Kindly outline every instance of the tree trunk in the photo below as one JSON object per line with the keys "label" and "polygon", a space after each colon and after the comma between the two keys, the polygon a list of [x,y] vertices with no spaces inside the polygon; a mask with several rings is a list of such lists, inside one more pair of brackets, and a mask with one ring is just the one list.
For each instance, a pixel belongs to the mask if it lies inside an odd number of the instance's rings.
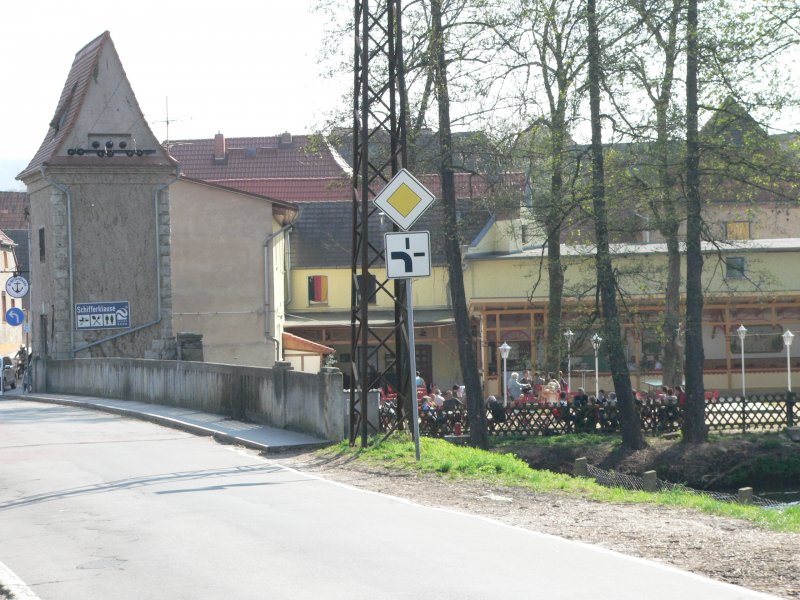
{"label": "tree trunk", "polygon": [[475,447],[488,448],[488,436],[486,415],[477,365],[475,344],[473,339],[465,293],[456,209],[449,99],[441,14],[441,0],[431,0],[432,42],[435,46],[436,80],[435,88],[438,106],[440,153],[440,171],[444,209],[443,232],[451,295],[455,319],[460,364],[466,391],[470,428],[470,443]]}
{"label": "tree trunk", "polygon": [[683,441],[687,443],[701,443],[707,441],[708,431],[705,422],[705,393],[703,377],[704,355],[702,328],[703,293],[702,282],[703,257],[701,247],[702,221],[699,181],[698,89],[697,79],[698,69],[697,27],[698,23],[697,0],[689,0],[687,15],[687,124],[686,147],[687,226],[686,259],[687,263],[685,367],[687,400],[683,428]]}
{"label": "tree trunk", "polygon": [[546,351],[545,368],[556,375],[560,368],[561,348],[561,321],[564,281],[564,275],[560,255],[561,232],[563,224],[562,216],[565,125],[563,115],[553,117],[551,132],[551,161],[552,169],[549,205],[546,210],[545,221],[548,254],[547,258],[549,289],[548,293]]}
{"label": "tree trunk", "polygon": [[604,337],[602,345],[608,356],[620,413],[620,422],[623,445],[632,449],[639,449],[647,446],[642,434],[640,421],[634,405],[633,392],[621,335],[616,298],[616,278],[613,271],[609,247],[608,225],[605,200],[603,147],[600,114],[600,48],[597,28],[595,0],[587,0],[589,78],[592,142],[592,200],[594,211],[597,248],[596,262],[597,280],[601,301]]}

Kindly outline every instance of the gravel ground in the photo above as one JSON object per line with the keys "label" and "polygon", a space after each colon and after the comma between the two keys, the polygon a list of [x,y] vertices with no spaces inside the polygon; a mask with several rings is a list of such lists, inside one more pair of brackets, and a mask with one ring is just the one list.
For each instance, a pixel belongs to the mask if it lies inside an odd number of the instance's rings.
{"label": "gravel ground", "polygon": [[670,564],[711,578],[788,598],[800,598],[800,534],[775,533],[745,522],[687,510],[648,505],[606,504],[553,493],[537,493],[515,488],[494,486],[472,481],[453,481],[441,476],[389,471],[346,458],[319,457],[311,453],[287,454],[269,455],[269,459],[293,468],[356,487],[410,499],[424,505],[443,507],[493,518],[512,525],[598,545],[625,554]]}

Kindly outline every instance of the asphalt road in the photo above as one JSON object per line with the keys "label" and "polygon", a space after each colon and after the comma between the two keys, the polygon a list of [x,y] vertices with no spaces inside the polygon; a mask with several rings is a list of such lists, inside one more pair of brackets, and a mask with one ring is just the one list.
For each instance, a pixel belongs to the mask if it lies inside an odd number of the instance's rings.
{"label": "asphalt road", "polygon": [[0,560],[43,600],[114,599],[351,599],[431,598],[436,599],[545,598],[726,600],[770,597],[667,567],[458,513],[432,509],[387,496],[360,491],[286,469],[250,451],[147,423],[75,408],[3,399],[0,403]]}

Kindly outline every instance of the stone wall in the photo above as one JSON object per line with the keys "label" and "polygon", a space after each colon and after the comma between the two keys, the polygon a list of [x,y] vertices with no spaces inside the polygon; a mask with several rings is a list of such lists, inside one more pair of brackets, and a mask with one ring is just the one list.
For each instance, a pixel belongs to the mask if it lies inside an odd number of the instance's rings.
{"label": "stone wall", "polygon": [[36,379],[44,382],[44,391],[48,392],[96,396],[173,406],[224,415],[234,419],[247,420],[311,434],[333,441],[345,439],[348,434],[348,404],[342,392],[342,374],[338,369],[325,367],[318,374],[295,372],[288,363],[279,362],[272,368],[243,367],[209,363],[141,359],[95,358],[94,359],[50,360],[45,363],[43,377]]}

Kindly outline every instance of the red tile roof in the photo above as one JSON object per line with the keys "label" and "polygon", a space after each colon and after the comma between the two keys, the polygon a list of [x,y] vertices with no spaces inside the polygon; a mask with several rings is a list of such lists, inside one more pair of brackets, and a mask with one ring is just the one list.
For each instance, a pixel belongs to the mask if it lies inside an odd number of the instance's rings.
{"label": "red tile roof", "polygon": [[[353,170],[318,136],[284,134],[280,136],[235,138],[227,138],[218,133],[215,139],[179,140],[169,142],[169,153],[180,163],[182,172],[189,177],[289,202],[320,201],[352,201],[351,175]],[[485,176],[466,173],[455,173],[456,195],[458,199],[482,198],[501,187],[518,192],[524,190],[525,178],[523,173],[504,174],[496,181],[489,181]],[[421,175],[420,180],[438,197],[442,196],[439,174]]]}
{"label": "red tile roof", "polygon": [[[521,193],[525,190],[526,179],[524,173],[506,173],[492,181],[482,174],[460,173],[455,173],[455,183],[456,199],[480,199],[485,198],[489,195],[503,190]],[[418,177],[421,183],[439,199],[442,195],[441,180],[439,174],[425,174]]]}
{"label": "red tile roof", "polygon": [[27,193],[23,192],[0,192],[0,229],[5,230],[28,230],[28,215],[30,206],[30,202]]}
{"label": "red tile roof", "polygon": [[[289,202],[328,201],[352,201],[352,191],[349,176],[314,178],[277,178],[208,180],[211,182],[248,192],[275,198]],[[456,173],[455,179],[456,195],[457,199],[478,199],[487,197],[490,193],[502,190],[522,193],[525,186],[525,176],[521,173],[506,174],[498,182],[490,182],[483,176],[464,173]],[[433,174],[420,176],[421,182],[437,197],[441,197],[440,175]]]}
{"label": "red tile roof", "polygon": [[352,201],[352,189],[349,178],[343,177],[330,177],[328,178],[286,178],[252,179],[210,180],[208,181],[240,190],[290,202],[317,201]]}
{"label": "red tile roof", "polygon": [[182,140],[170,141],[168,147],[170,154],[180,163],[182,172],[192,178],[215,181],[227,180],[287,178],[325,178],[345,176],[344,164],[338,161],[329,147],[316,136],[301,135],[291,136],[281,144],[282,136],[234,138],[225,138],[225,159],[215,161],[214,148],[215,139]]}

